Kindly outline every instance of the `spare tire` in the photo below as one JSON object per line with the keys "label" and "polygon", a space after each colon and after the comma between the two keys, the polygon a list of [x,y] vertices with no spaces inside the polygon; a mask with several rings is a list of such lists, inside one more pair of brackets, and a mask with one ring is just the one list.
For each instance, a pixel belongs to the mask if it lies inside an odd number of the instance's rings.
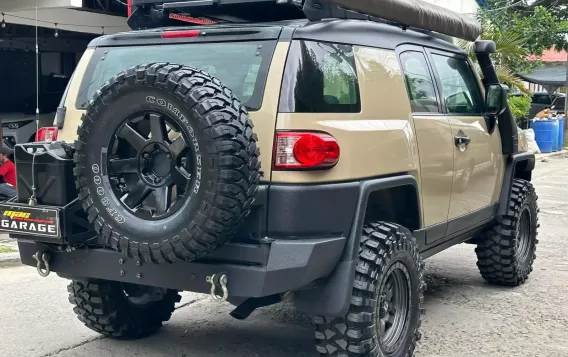
{"label": "spare tire", "polygon": [[76,182],[83,207],[98,233],[98,243],[147,262],[170,263],[180,260],[192,260],[202,257],[225,242],[249,213],[258,186],[260,165],[257,139],[246,109],[220,81],[197,69],[173,64],[157,63],[136,66],[113,77],[100,89],[89,103],[79,128],[74,158]]}

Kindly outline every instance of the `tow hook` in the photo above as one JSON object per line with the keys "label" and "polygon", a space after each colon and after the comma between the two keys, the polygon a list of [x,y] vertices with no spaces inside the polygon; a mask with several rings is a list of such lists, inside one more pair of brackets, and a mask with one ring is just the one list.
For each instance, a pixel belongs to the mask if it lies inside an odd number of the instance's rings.
{"label": "tow hook", "polygon": [[49,252],[43,252],[40,256],[40,252],[38,250],[33,256],[34,258],[37,262],[37,270],[38,274],[42,277],[47,277],[50,273],[51,271],[49,262],[51,257],[50,256]]}
{"label": "tow hook", "polygon": [[[210,294],[214,301],[221,303],[227,301],[229,294],[227,286],[228,280],[227,276],[224,274],[215,274],[206,278],[206,282],[210,284],[211,286]],[[219,286],[222,291],[223,295],[217,295],[216,291],[218,286]]]}

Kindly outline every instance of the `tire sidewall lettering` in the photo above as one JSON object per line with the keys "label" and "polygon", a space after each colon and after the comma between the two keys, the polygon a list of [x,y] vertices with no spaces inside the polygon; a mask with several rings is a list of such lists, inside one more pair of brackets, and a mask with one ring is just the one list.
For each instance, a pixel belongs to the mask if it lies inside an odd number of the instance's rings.
{"label": "tire sidewall lettering", "polygon": [[195,179],[191,191],[195,194],[200,192],[202,180],[202,154],[200,150],[200,145],[194,129],[180,109],[175,104],[168,100],[160,97],[152,96],[146,96],[146,102],[153,105],[157,105],[168,112],[184,124],[185,128],[189,134],[188,143],[193,147],[193,151],[195,155],[195,160],[196,170]]}

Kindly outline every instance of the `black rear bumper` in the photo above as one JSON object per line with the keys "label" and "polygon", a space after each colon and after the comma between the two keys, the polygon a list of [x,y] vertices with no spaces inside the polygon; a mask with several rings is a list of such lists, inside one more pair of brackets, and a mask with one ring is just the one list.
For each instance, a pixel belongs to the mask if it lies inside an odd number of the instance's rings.
{"label": "black rear bumper", "polygon": [[206,281],[207,276],[224,273],[228,278],[229,293],[231,297],[239,298],[262,297],[299,289],[328,276],[340,260],[346,238],[334,238],[307,239],[297,240],[274,240],[256,245],[246,244],[228,243],[202,260],[161,265],[144,263],[109,249],[80,249],[69,251],[55,251],[44,244],[20,240],[19,247],[22,263],[31,266],[36,266],[37,262],[33,256],[38,252],[40,257],[47,250],[50,256],[50,270],[66,278],[89,278],[109,280],[204,293],[208,293],[211,287]]}

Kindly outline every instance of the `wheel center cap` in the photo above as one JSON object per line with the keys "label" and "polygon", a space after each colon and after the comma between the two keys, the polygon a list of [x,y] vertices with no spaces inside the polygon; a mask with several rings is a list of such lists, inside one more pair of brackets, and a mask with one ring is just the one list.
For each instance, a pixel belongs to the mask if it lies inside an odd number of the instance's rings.
{"label": "wheel center cap", "polygon": [[166,153],[162,152],[158,152],[160,153],[155,154],[152,159],[150,163],[153,172],[158,176],[165,176],[169,173],[170,169],[170,161]]}
{"label": "wheel center cap", "polygon": [[155,187],[165,184],[170,173],[171,165],[171,155],[167,147],[160,143],[152,143],[142,149],[140,159],[141,172],[142,179],[148,184]]}

